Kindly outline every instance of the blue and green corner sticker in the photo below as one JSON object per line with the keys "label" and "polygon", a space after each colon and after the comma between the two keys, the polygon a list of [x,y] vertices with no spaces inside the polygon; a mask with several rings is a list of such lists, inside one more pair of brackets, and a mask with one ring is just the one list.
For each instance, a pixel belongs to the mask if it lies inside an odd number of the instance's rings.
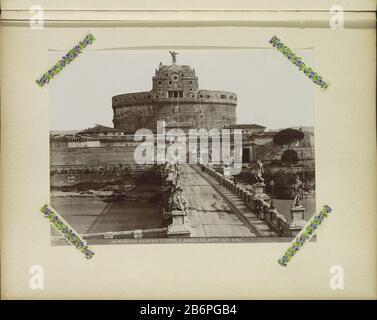
{"label": "blue and green corner sticker", "polygon": [[38,79],[37,78],[36,83],[41,87],[49,83],[51,79],[52,79],[63,70],[64,67],[71,63],[74,59],[78,57],[86,47],[90,45],[95,41],[95,37],[91,34],[89,34],[74,47],[70,50],[52,67]]}
{"label": "blue and green corner sticker", "polygon": [[67,241],[77,249],[85,255],[86,259],[91,259],[95,253],[91,250],[89,248],[85,240],[82,239],[77,232],[75,232],[71,226],[61,218],[59,214],[52,208],[48,204],[44,204],[41,208],[40,211],[44,216],[57,231],[62,234]]}
{"label": "blue and green corner sticker", "polygon": [[324,205],[320,212],[312,217],[307,225],[297,236],[291,243],[289,248],[288,248],[283,256],[278,261],[279,264],[286,267],[288,263],[297,252],[302,248],[304,244],[312,238],[315,232],[321,224],[325,218],[327,218],[332,210],[328,205]]}
{"label": "blue and green corner sticker", "polygon": [[280,40],[277,36],[273,36],[269,41],[272,45],[275,48],[285,56],[293,64],[309,78],[310,80],[323,89],[327,89],[330,84],[326,81],[316,72],[308,65],[288,47],[283,43]]}

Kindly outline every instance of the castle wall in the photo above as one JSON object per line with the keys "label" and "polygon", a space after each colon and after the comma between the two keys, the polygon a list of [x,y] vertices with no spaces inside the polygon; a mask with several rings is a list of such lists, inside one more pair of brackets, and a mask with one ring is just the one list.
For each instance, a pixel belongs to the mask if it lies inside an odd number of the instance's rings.
{"label": "castle wall", "polygon": [[113,118],[114,127],[118,129],[122,129],[129,133],[133,133],[137,130],[143,128],[150,129],[156,132],[157,120],[165,121],[168,126],[178,125],[180,122],[182,127],[189,126],[193,128],[205,128],[209,130],[213,128],[221,128],[236,124],[236,95],[230,92],[222,91],[201,90],[198,94],[198,98],[178,99],[155,99],[145,98],[144,93],[140,98],[136,98],[135,94],[129,95],[118,100],[114,103],[113,108],[114,115]]}
{"label": "castle wall", "polygon": [[118,164],[130,165],[135,164],[134,157],[134,152],[137,146],[123,146],[119,147],[115,146],[86,148],[63,148],[50,150],[50,169],[68,167],[91,167],[111,165],[120,165]]}

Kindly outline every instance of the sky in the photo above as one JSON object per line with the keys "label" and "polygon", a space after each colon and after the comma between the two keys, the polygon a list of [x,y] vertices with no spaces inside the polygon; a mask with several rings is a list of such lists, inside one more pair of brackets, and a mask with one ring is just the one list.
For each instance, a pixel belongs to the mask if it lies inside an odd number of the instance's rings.
{"label": "sky", "polygon": [[[245,49],[177,50],[177,64],[189,65],[196,70],[200,89],[232,91],[238,95],[237,115],[237,124],[253,123],[265,126],[269,129],[314,125],[314,84],[276,49]],[[49,88],[51,130],[80,130],[100,124],[112,127],[112,96],[120,94],[152,90],[152,78],[159,63],[170,64],[171,58],[168,50],[125,50],[106,50],[94,51],[86,50],[48,84]],[[313,49],[294,50],[310,65],[314,65]],[[62,51],[49,51],[49,65],[52,65],[66,53]]]}

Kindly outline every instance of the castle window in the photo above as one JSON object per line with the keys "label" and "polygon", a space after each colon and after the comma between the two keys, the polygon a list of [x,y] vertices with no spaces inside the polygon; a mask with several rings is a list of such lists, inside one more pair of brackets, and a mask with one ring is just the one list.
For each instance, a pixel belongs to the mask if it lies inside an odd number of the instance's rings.
{"label": "castle window", "polygon": [[226,95],[224,94],[223,93],[220,97],[222,98],[220,99],[226,99]]}
{"label": "castle window", "polygon": [[210,95],[206,95],[206,98],[210,98]]}
{"label": "castle window", "polygon": [[199,95],[200,98],[204,98],[203,97],[202,93],[201,95]]}
{"label": "castle window", "polygon": [[169,81],[169,85],[173,84],[172,83],[172,81]]}
{"label": "castle window", "polygon": [[191,91],[194,89],[190,88],[188,89]]}
{"label": "castle window", "polygon": [[233,96],[228,97],[232,100],[233,100]]}
{"label": "castle window", "polygon": [[158,81],[158,84],[161,85],[162,83],[162,81]]}
{"label": "castle window", "polygon": [[183,98],[183,91],[168,91],[168,97],[171,98]]}
{"label": "castle window", "polygon": [[192,83],[191,79],[189,82],[190,86]]}

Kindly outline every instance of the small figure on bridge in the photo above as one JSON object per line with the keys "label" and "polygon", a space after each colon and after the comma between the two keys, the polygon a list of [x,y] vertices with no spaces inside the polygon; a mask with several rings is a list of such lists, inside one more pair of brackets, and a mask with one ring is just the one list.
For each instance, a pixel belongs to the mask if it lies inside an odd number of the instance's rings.
{"label": "small figure on bridge", "polygon": [[262,161],[258,159],[257,162],[257,166],[255,172],[255,178],[258,184],[259,183],[264,183],[264,179],[263,177],[264,171],[264,167]]}
{"label": "small figure on bridge", "polygon": [[300,179],[298,175],[296,175],[294,184],[293,184],[291,189],[293,200],[292,207],[298,206],[302,206],[299,201],[303,199],[303,183]]}

